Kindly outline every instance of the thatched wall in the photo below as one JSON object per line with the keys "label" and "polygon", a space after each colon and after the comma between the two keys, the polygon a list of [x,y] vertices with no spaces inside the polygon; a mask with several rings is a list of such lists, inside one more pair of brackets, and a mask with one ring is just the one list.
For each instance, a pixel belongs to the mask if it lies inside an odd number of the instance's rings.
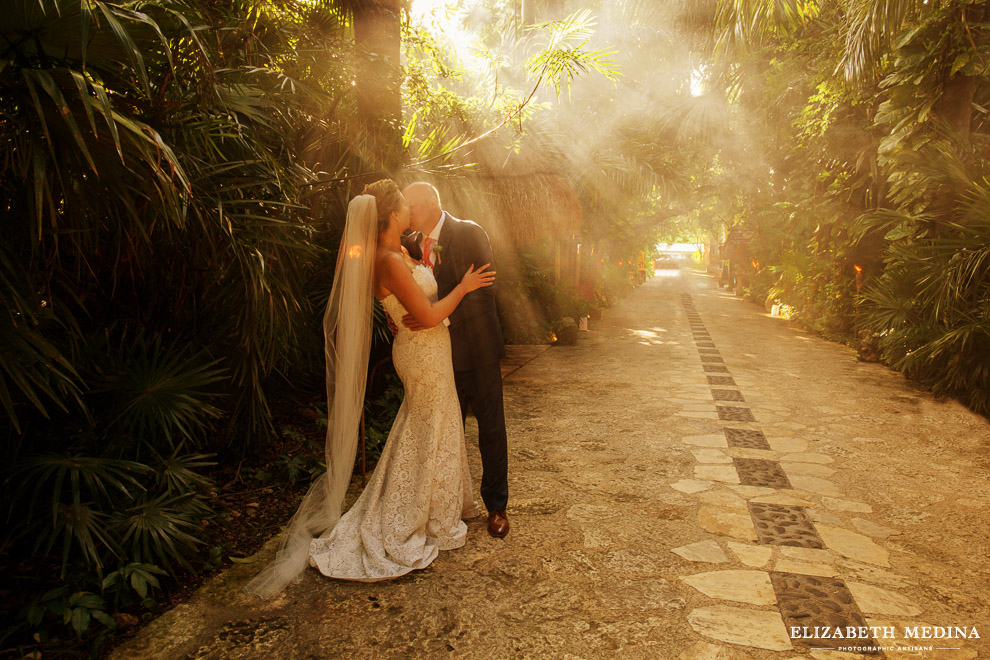
{"label": "thatched wall", "polygon": [[476,161],[476,167],[465,170],[461,177],[439,179],[428,177],[440,190],[443,205],[453,216],[476,221],[486,229],[496,252],[503,257],[514,255],[516,249],[546,238],[559,242],[569,243],[572,237],[579,233],[581,224],[581,208],[576,194],[564,173],[564,161],[547,143],[534,137],[526,140],[518,153],[507,152],[504,146],[492,140],[484,140],[461,158],[467,161]]}
{"label": "thatched wall", "polygon": [[490,238],[499,275],[498,304],[504,335],[509,343],[545,341],[546,312],[540,302],[530,299],[517,260],[518,249],[549,239],[556,250],[555,274],[571,283],[575,281],[578,268],[575,237],[581,228],[581,209],[578,198],[565,174],[565,160],[549,145],[530,135],[517,153],[507,150],[503,144],[490,140],[474,145],[471,152],[461,155],[461,161],[477,163],[456,177],[422,177],[438,186],[443,207],[456,217],[472,220],[484,227]]}

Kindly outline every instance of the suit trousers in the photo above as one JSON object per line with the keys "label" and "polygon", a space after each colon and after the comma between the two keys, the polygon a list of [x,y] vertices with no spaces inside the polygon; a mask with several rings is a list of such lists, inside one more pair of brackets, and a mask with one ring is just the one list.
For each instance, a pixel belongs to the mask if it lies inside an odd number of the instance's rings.
{"label": "suit trousers", "polygon": [[463,419],[466,419],[469,407],[477,419],[479,430],[479,448],[482,460],[483,473],[480,490],[486,508],[490,511],[506,510],[508,495],[507,470],[507,438],[504,414],[503,395],[500,362],[495,362],[475,369],[454,372],[455,382]]}

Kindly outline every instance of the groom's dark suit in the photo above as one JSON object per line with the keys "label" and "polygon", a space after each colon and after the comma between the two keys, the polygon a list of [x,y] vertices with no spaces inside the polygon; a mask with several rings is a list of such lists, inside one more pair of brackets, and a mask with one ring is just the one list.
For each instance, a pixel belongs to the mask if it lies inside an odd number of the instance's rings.
{"label": "groom's dark suit", "polygon": [[[449,317],[453,365],[462,414],[466,416],[469,406],[477,419],[479,428],[479,445],[483,468],[481,494],[488,511],[505,511],[508,497],[507,472],[507,442],[504,416],[500,359],[506,355],[495,303],[495,285],[468,293]],[[445,218],[437,244],[439,248],[434,257],[434,276],[437,281],[439,297],[443,298],[455,287],[472,264],[477,268],[487,263],[494,270],[492,251],[486,232],[477,223],[456,219],[444,211]]]}

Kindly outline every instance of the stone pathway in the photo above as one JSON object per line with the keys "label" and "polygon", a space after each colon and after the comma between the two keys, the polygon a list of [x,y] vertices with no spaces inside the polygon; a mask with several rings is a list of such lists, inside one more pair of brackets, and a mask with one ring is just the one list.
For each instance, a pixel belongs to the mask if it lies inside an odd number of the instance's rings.
{"label": "stone pathway", "polygon": [[[682,580],[713,600],[734,604],[695,608],[687,615],[692,628],[703,636],[723,642],[777,651],[810,650],[813,657],[831,657],[833,649],[857,657],[885,653],[889,657],[909,657],[925,653],[961,659],[977,657],[975,649],[956,638],[935,640],[919,631],[920,639],[904,639],[909,631],[934,627],[916,619],[924,610],[896,591],[877,585],[905,584],[903,577],[874,568],[890,569],[889,552],[867,535],[885,538],[901,532],[855,517],[852,524],[868,534],[844,528],[833,512],[873,513],[870,504],[849,499],[828,479],[836,472],[828,455],[805,451],[807,443],[793,437],[779,438],[771,445],[724,362],[689,294],[680,294],[723,433],[682,438],[697,461],[693,479],[681,479],[671,487],[694,496],[703,504],[697,513],[700,528],[722,537],[728,553],[714,540],[705,540],[672,549],[690,562],[728,564],[730,555],[749,570],[726,569],[683,576]],[[709,658],[718,648],[701,641],[683,657]],[[778,607],[780,612],[741,607],[735,604]],[[947,635],[958,635],[954,625]]]}
{"label": "stone pathway", "polygon": [[[881,365],[858,363],[850,349],[818,339],[719,291],[705,275],[674,271],[647,282],[570,347],[518,347],[503,365],[510,444],[511,534],[503,541],[488,538],[482,521],[471,521],[467,547],[442,554],[428,569],[388,583],[354,584],[327,581],[313,571],[273,601],[261,602],[241,595],[240,588],[272,554],[271,542],[253,563],[231,568],[113,653],[116,659],[516,658],[771,659],[939,658],[965,660],[990,654],[990,539],[988,531],[990,423],[953,402],[936,402]],[[950,637],[906,640],[907,634],[946,631]],[[471,447],[472,471],[481,475],[476,448]]]}

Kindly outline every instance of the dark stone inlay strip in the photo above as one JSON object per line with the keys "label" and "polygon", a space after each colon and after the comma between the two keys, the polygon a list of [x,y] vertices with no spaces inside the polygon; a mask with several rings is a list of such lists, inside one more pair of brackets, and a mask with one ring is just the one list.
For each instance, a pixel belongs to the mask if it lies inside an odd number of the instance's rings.
{"label": "dark stone inlay strip", "polygon": [[824,549],[824,545],[803,507],[748,502],[748,505],[760,544]]}
{"label": "dark stone inlay strip", "polygon": [[737,421],[742,422],[754,422],[756,421],[752,414],[751,410],[748,408],[733,406],[720,406],[716,406],[720,420]]}
{"label": "dark stone inlay strip", "polygon": [[[848,638],[814,637],[814,628],[865,628],[868,623],[841,579],[771,571],[770,576],[785,626],[789,632],[795,628],[809,631],[806,636],[790,637],[796,648],[824,648],[844,650],[854,646],[858,652],[883,657],[881,652],[874,650],[876,643],[872,638]],[[824,549],[824,545],[810,518],[802,507],[755,503],[751,501],[748,505],[760,544]],[[733,462],[742,485],[790,489],[792,485],[778,462],[764,459],[745,459],[733,457]],[[692,303],[690,294],[680,294],[706,373],[729,373],[725,366],[706,363],[724,363]],[[723,428],[729,447],[771,450],[763,431],[745,429]],[[756,422],[749,408],[716,405],[720,420]],[[711,388],[714,401],[744,401],[741,391]],[[736,385],[732,377],[707,375],[709,385]]]}
{"label": "dark stone inlay strip", "polygon": [[[758,430],[741,429],[731,428],[724,428],[723,430],[729,447],[767,450],[771,450],[767,440],[763,432]],[[710,379],[715,377],[709,376]]]}
{"label": "dark stone inlay strip", "polygon": [[852,647],[860,647],[856,652],[880,656],[880,651],[863,651],[862,648],[875,648],[877,644],[873,638],[852,638],[814,637],[814,628],[829,629],[841,628],[844,632],[849,627],[859,628],[868,626],[864,616],[856,604],[847,586],[841,579],[773,571],[769,574],[785,624],[789,633],[794,626],[803,632],[807,628],[807,633],[790,639],[796,647],[845,649]]}
{"label": "dark stone inlay strip", "polygon": [[741,402],[745,401],[741,391],[730,389],[713,389],[712,390],[713,399],[717,401],[732,401]]}
{"label": "dark stone inlay strip", "polygon": [[782,489],[792,489],[791,483],[778,462],[764,459],[750,459],[733,457],[733,462],[742,485],[766,487]]}

